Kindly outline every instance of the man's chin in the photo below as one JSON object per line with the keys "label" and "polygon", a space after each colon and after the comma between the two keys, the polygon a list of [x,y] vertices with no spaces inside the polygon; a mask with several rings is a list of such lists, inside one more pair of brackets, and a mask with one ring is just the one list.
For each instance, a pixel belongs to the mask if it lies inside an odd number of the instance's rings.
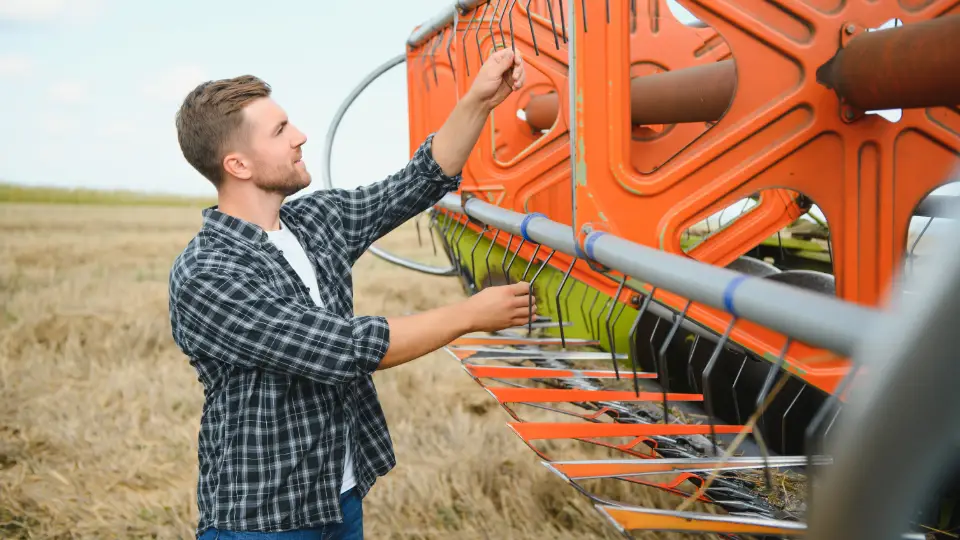
{"label": "man's chin", "polygon": [[301,191],[310,185],[312,180],[309,174],[301,174],[289,179],[285,182],[265,185],[261,183],[258,187],[267,192],[276,193],[286,197],[291,196]]}

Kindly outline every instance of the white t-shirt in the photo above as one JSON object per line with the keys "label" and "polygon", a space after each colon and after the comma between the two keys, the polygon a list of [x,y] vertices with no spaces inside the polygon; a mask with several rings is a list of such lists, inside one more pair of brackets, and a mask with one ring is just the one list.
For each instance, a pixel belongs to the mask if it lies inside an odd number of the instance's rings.
{"label": "white t-shirt", "polygon": [[[294,234],[287,228],[285,224],[281,223],[281,229],[277,231],[267,231],[268,237],[282,253],[284,257],[294,269],[309,291],[311,297],[317,306],[323,306],[319,293],[319,287],[314,269],[301,245]],[[346,432],[346,456],[343,480],[341,490],[342,494],[356,485],[355,481],[351,448],[349,436],[349,432]]]}

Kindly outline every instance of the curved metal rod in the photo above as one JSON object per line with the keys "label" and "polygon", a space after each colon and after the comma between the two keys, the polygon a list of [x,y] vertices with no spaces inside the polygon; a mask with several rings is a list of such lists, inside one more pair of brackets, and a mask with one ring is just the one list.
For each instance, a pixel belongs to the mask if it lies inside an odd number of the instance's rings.
{"label": "curved metal rod", "polygon": [[[324,150],[324,158],[325,162],[322,172],[321,183],[324,189],[333,189],[331,167],[332,150],[335,134],[344,115],[355,100],[372,82],[394,67],[406,62],[406,54],[402,53],[382,64],[364,78],[358,86],[348,95],[335,114],[327,133]],[[445,267],[433,266],[409,260],[381,249],[372,244],[368,249],[369,252],[386,261],[408,269],[435,276],[458,276],[457,268],[453,265]]]}

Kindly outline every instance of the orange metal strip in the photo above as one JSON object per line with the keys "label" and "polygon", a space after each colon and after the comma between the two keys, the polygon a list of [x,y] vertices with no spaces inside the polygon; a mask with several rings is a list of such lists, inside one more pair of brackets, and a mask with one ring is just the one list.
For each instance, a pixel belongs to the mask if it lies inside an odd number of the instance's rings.
{"label": "orange metal strip", "polygon": [[641,475],[667,473],[689,470],[698,471],[729,467],[736,468],[737,462],[723,459],[709,460],[692,459],[688,460],[642,459],[643,460],[596,462],[551,462],[550,466],[570,478],[578,479],[628,475]]}
{"label": "orange metal strip", "polygon": [[[613,371],[581,370],[575,370],[544,368],[512,367],[504,366],[463,365],[469,373],[478,378],[511,378],[515,379],[536,378],[615,378],[617,374]],[[637,379],[655,379],[659,376],[655,373],[641,373],[636,374]],[[634,374],[629,371],[620,372],[620,379],[634,379]]]}
{"label": "orange metal strip", "polygon": [[[640,437],[694,435],[710,435],[710,425],[670,424],[587,423],[522,423],[512,422],[507,425],[512,429],[524,440],[567,439],[590,437],[618,437],[629,436]],[[751,430],[747,426],[717,425],[713,427],[717,434],[734,434]]]}
{"label": "orange metal strip", "polygon": [[467,359],[477,354],[477,351],[466,350],[453,348],[448,348],[446,349],[452,353],[455,357],[462,361]]}
{"label": "orange metal strip", "polygon": [[[632,391],[595,390],[538,388],[487,387],[486,389],[501,403],[508,402],[586,402],[609,401],[627,401],[631,402],[644,401],[662,401],[664,394],[653,392],[640,392],[639,395]],[[670,401],[703,401],[703,394],[690,394],[668,393],[666,398]]]}
{"label": "orange metal strip", "polygon": [[760,519],[741,518],[700,513],[677,512],[639,508],[623,508],[604,505],[598,505],[598,510],[605,514],[620,527],[628,531],[642,530],[647,531],[686,531],[743,534],[791,536],[804,536],[807,527],[802,523]]}
{"label": "orange metal strip", "polygon": [[[563,342],[558,338],[517,338],[494,336],[466,336],[454,340],[448,345],[483,345],[487,346],[500,345],[518,345],[527,346],[534,345],[538,346],[547,345],[557,345]],[[567,344],[584,345],[598,345],[599,342],[592,340],[586,340],[566,339]]]}

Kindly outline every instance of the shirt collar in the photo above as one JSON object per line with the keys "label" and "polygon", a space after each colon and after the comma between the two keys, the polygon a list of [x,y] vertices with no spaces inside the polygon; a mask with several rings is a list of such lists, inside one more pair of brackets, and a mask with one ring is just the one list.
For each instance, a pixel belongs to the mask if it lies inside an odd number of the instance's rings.
{"label": "shirt collar", "polygon": [[[220,211],[218,205],[213,205],[202,210],[203,222],[203,227],[220,233],[239,241],[261,247],[265,245],[270,246],[269,236],[262,227],[250,222],[227,214]],[[296,227],[296,218],[284,204],[280,209],[280,216],[285,226],[292,229]]]}

